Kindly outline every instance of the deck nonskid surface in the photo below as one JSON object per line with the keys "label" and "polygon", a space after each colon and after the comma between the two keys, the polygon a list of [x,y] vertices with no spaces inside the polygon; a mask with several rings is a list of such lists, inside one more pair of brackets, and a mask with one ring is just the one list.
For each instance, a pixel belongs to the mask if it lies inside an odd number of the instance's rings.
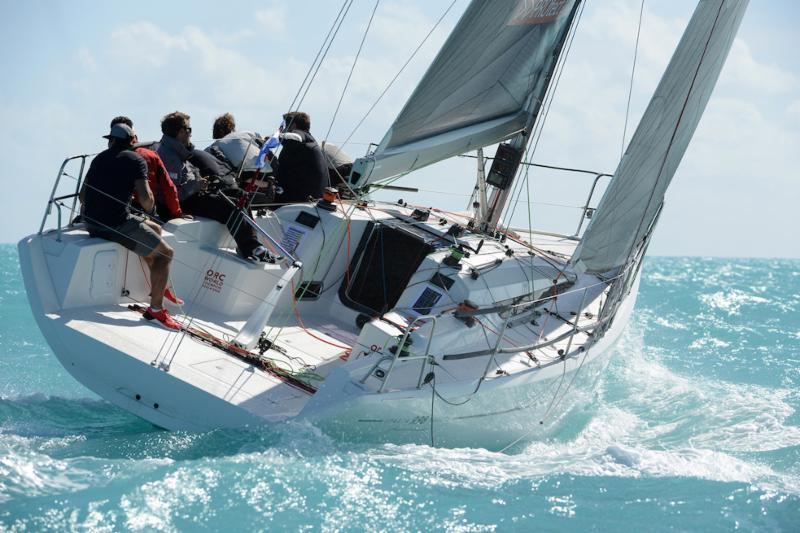
{"label": "deck nonskid surface", "polygon": [[[73,309],[50,318],[62,321],[66,327],[98,342],[97,357],[103,357],[103,349],[108,348],[168,372],[174,377],[235,404],[240,404],[262,416],[278,419],[297,415],[310,397],[309,393],[264,370],[258,363],[252,364],[189,334],[167,330],[153,321],[144,320],[140,312],[128,308],[128,304]],[[300,379],[314,386],[336,366],[344,362],[340,358],[346,351],[343,344],[321,331],[310,332],[298,325],[281,326],[278,342],[279,350],[267,350],[262,358],[285,372],[307,374]],[[176,312],[174,316],[182,323],[226,341],[232,340],[242,322],[229,321],[205,308],[190,319]]]}

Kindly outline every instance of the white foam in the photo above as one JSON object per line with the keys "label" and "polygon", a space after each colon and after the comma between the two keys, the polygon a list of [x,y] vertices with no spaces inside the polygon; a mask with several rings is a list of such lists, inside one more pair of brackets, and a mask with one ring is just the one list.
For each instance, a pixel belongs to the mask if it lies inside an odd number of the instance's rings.
{"label": "white foam", "polygon": [[[195,465],[191,468],[183,467],[166,474],[162,479],[146,483],[132,493],[124,496],[120,499],[120,506],[125,514],[125,524],[127,528],[135,530],[171,530],[176,529],[172,519],[180,514],[176,511],[191,505],[196,505],[208,511],[211,501],[211,492],[217,485],[219,473],[216,469]],[[204,518],[200,515],[197,519]]]}
{"label": "white foam", "polygon": [[496,488],[512,479],[534,478],[563,473],[586,476],[655,477],[691,477],[715,481],[747,483],[766,491],[800,494],[800,477],[797,472],[780,472],[740,454],[800,446],[800,428],[788,422],[794,413],[791,391],[677,374],[662,364],[650,353],[645,357],[640,332],[635,329],[623,338],[611,375],[599,388],[602,392],[598,412],[578,435],[566,442],[542,441],[530,443],[520,454],[508,455],[473,449],[439,450],[424,446],[384,446],[374,457],[425,476],[427,483],[449,487],[475,487]]}
{"label": "white foam", "polygon": [[687,330],[690,328],[686,325],[678,322],[668,320],[662,316],[657,316],[653,321],[658,325],[669,329],[678,330]]}
{"label": "white foam", "polygon": [[56,459],[31,449],[30,439],[4,434],[0,448],[0,502],[8,501],[15,496],[34,496],[67,492],[83,489],[91,485],[94,474],[73,464],[69,461]]}
{"label": "white foam", "polygon": [[715,348],[726,348],[730,346],[730,343],[726,342],[714,337],[707,335],[692,342],[688,347],[692,349]]}
{"label": "white foam", "polygon": [[724,311],[730,316],[738,315],[742,306],[747,305],[768,303],[770,301],[763,297],[754,295],[738,289],[732,289],[728,291],[721,291],[710,294],[703,294],[699,296],[701,302],[713,308]]}

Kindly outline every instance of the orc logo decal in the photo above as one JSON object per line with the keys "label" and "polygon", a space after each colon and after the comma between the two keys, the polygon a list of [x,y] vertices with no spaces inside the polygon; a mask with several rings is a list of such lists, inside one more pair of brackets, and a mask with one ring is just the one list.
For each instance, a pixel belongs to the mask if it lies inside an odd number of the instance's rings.
{"label": "orc logo decal", "polygon": [[224,281],[226,276],[224,273],[210,269],[205,273],[205,275],[202,286],[203,288],[211,291],[216,293],[220,293],[224,285]]}

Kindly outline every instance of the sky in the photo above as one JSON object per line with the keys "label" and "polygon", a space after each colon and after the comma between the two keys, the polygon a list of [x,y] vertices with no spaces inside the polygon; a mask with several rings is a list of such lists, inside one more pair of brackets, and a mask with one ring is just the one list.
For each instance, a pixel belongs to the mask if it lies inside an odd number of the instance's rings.
{"label": "sky", "polygon": [[[195,143],[202,148],[210,143],[212,119],[226,111],[236,115],[238,129],[271,134],[296,95],[340,7],[340,0],[308,0],[124,2],[30,0],[3,3],[0,21],[0,151],[2,184],[0,242],[12,242],[37,231],[59,166],[66,156],[102,151],[110,118],[122,114],[132,117],[140,139],[158,139],[160,117],[176,109],[191,114]],[[649,251],[651,255],[800,258],[796,214],[800,200],[800,83],[800,3],[793,0],[752,0],[710,103],[673,182]],[[588,0],[533,158],[533,162],[613,173],[621,155],[624,129],[628,141],[695,7],[691,0],[645,0],[627,129],[625,122],[641,0]],[[357,125],[450,4],[450,0],[380,0],[339,111],[335,113],[376,0],[355,0],[300,108],[312,115],[312,134],[339,143],[351,139],[344,149],[353,156],[363,155],[370,144],[379,142],[469,2],[457,0],[405,70],[358,129]],[[530,198],[522,198],[511,224],[536,227],[567,233],[574,232],[591,182],[584,177],[533,169],[530,174]],[[396,184],[420,188],[420,193],[379,192],[374,197],[454,210],[466,209],[475,178],[475,160],[457,157],[405,177]],[[62,192],[66,195],[71,178],[65,177]]]}

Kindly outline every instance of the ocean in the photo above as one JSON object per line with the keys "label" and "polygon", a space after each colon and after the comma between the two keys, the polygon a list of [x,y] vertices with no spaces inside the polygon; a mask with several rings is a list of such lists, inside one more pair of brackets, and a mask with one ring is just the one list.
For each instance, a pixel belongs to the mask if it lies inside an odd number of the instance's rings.
{"label": "ocean", "polygon": [[0,260],[0,530],[179,530],[312,530],[579,531],[596,530],[667,531],[800,531],[800,260],[677,258],[647,258],[636,312],[591,403],[573,408],[557,435],[506,454],[477,449],[440,449],[417,445],[339,443],[307,425],[295,424],[255,431],[165,432],[103,401],[73,380],[56,360],[34,323],[26,298],[14,245],[1,245]]}

